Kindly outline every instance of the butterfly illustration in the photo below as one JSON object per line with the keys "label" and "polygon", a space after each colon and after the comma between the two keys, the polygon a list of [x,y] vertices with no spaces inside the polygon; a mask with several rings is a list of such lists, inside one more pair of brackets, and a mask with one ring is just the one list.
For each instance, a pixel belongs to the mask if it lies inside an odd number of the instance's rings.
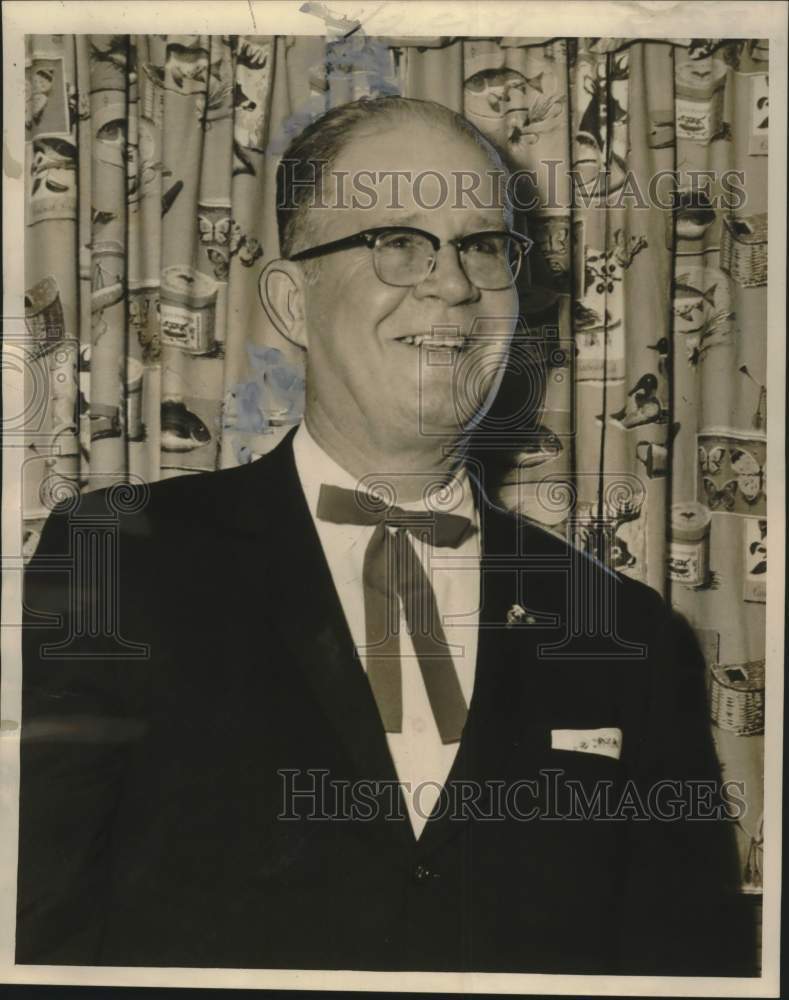
{"label": "butterfly illustration", "polygon": [[726,452],[724,448],[720,446],[710,447],[709,452],[702,446],[698,446],[698,458],[702,471],[714,475],[719,471]]}
{"label": "butterfly illustration", "polygon": [[730,480],[719,490],[714,481],[708,477],[703,477],[703,485],[706,496],[707,506],[712,510],[719,510],[730,511],[734,508],[737,492],[737,480]]}
{"label": "butterfly illustration", "polygon": [[730,454],[731,467],[737,475],[737,484],[741,493],[748,504],[753,505],[764,495],[765,477],[765,469],[749,451],[742,449],[731,449]]}
{"label": "butterfly illustration", "polygon": [[200,242],[204,244],[215,243],[221,246],[227,245],[231,229],[231,220],[229,216],[223,217],[213,222],[208,218],[202,215],[198,215],[199,234]]}
{"label": "butterfly illustration", "polygon": [[229,273],[229,259],[219,250],[213,247],[208,247],[206,251],[209,258],[214,267],[214,275],[217,280],[222,281],[226,281]]}

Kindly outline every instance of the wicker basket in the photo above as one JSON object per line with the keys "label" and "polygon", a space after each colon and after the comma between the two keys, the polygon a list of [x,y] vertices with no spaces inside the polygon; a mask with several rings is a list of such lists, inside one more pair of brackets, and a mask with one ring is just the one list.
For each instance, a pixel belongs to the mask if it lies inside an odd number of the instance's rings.
{"label": "wicker basket", "polygon": [[720,264],[723,271],[729,274],[736,283],[744,287],[755,287],[767,285],[767,213],[761,213],[746,217],[724,217],[720,253]]}
{"label": "wicker basket", "polygon": [[758,660],[740,664],[714,665],[711,669],[710,692],[710,709],[712,721],[720,728],[744,736],[755,735],[764,732],[765,698],[765,660]]}

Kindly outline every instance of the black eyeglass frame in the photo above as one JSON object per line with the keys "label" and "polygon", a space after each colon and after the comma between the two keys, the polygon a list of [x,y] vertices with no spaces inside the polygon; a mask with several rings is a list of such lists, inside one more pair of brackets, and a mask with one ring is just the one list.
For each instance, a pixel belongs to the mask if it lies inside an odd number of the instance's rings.
{"label": "black eyeglass frame", "polygon": [[[428,240],[433,248],[434,254],[429,268],[424,276],[418,281],[401,285],[385,282],[393,287],[414,287],[429,277],[434,271],[438,252],[442,246],[451,245],[456,249],[462,266],[462,256],[465,245],[486,236],[508,236],[519,249],[517,264],[509,284],[486,290],[502,290],[515,284],[524,259],[534,244],[533,240],[523,234],[508,230],[484,230],[443,241],[434,234],[419,228],[407,226],[386,226],[367,229],[346,237],[299,251],[287,258],[290,262],[298,262],[358,246],[365,246],[371,250],[375,250],[378,240],[388,233],[404,233],[422,236]],[[375,269],[379,280],[383,280]]]}

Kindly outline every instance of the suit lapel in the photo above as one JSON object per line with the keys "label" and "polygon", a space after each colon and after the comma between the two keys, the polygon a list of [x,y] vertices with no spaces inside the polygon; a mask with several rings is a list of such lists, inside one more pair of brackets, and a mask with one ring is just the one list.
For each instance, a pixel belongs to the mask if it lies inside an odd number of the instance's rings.
{"label": "suit lapel", "polygon": [[[465,729],[447,784],[458,781],[472,781],[480,784],[479,810],[483,813],[489,804],[486,795],[485,779],[505,773],[512,745],[521,738],[529,701],[523,696],[530,680],[522,668],[524,663],[534,662],[534,631],[507,627],[507,611],[519,601],[522,578],[521,535],[518,519],[498,510],[480,496],[479,503],[482,537],[480,626],[474,688]],[[427,824],[419,842],[421,850],[433,851],[466,827],[470,818],[459,819],[436,813]]]}
{"label": "suit lapel", "polygon": [[[397,777],[373,695],[358,656],[297,474],[292,447],[293,430],[274,451],[246,468],[255,473],[255,482],[238,494],[234,529],[244,535],[264,536],[266,573],[262,582],[272,614],[272,622],[302,673],[359,778],[376,782],[397,782]],[[386,823],[401,836],[410,834],[409,823]]]}

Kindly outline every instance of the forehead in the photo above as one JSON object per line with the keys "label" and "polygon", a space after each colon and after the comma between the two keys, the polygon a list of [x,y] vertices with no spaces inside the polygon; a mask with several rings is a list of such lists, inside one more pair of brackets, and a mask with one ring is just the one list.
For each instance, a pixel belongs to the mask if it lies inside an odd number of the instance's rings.
{"label": "forehead", "polygon": [[422,121],[395,120],[385,125],[355,132],[337,156],[326,178],[324,203],[337,210],[327,214],[345,220],[363,221],[364,227],[395,223],[405,215],[413,222],[419,218],[426,227],[430,221],[462,217],[468,222],[473,216],[476,225],[500,225],[506,206],[504,191],[506,177],[500,165],[492,160],[488,152],[471,138],[451,130],[442,124],[434,126]]}

